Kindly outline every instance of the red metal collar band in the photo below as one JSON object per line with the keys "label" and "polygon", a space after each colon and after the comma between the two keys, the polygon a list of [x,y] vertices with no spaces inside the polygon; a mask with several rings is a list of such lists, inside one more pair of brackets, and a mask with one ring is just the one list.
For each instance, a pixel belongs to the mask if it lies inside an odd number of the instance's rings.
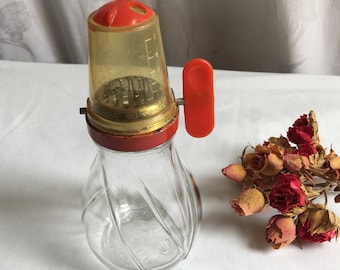
{"label": "red metal collar band", "polygon": [[86,114],[86,119],[89,133],[92,139],[98,144],[102,146],[112,150],[123,151],[128,152],[141,151],[153,148],[162,144],[171,139],[176,132],[178,127],[178,111],[176,115],[171,122],[164,127],[158,130],[144,134],[127,136],[115,135],[104,132],[99,130],[92,125],[88,119]]}

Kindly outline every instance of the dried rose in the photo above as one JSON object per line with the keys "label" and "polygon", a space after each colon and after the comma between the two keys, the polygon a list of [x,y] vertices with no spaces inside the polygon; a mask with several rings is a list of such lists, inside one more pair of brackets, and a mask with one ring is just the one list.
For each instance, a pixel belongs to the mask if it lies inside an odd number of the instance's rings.
{"label": "dried rose", "polygon": [[296,237],[296,227],[293,218],[282,215],[276,215],[272,217],[271,217],[266,227],[266,240],[274,249],[278,249],[287,245],[294,241]]}
{"label": "dried rose", "polygon": [[287,132],[287,136],[290,141],[298,145],[301,145],[307,142],[309,143],[312,142],[312,138],[314,134],[313,128],[309,126],[308,127],[308,122],[307,115],[305,114],[298,119],[294,122],[293,127],[289,127],[288,131]]}
{"label": "dried rose", "polygon": [[308,121],[307,114],[304,114],[302,115],[294,122],[293,127],[309,126],[308,125]]}
{"label": "dried rose", "polygon": [[340,220],[338,216],[333,212],[328,210],[323,206],[318,204],[316,205],[313,204],[304,212],[298,216],[297,229],[297,236],[299,239],[306,240],[313,242],[319,242],[329,241],[334,238],[338,235],[338,228],[340,225]]}
{"label": "dried rose", "polygon": [[294,122],[293,127],[289,127],[287,132],[287,136],[290,141],[294,143],[298,146],[298,153],[299,155],[308,157],[313,154],[317,153],[316,146],[319,142],[317,133],[318,131],[318,126],[316,121],[315,114],[311,111],[308,118],[306,114],[302,115],[301,117]]}
{"label": "dried rose", "polygon": [[265,198],[262,192],[259,190],[255,188],[251,188],[243,190],[239,197],[231,201],[231,205],[235,210],[236,213],[241,216],[247,216],[251,215],[255,213],[261,212],[265,205]]}
{"label": "dried rose", "polygon": [[317,152],[316,148],[312,142],[305,142],[307,143],[299,144],[298,147],[298,151],[299,155],[303,156],[308,157],[311,155],[316,153]]}
{"label": "dried rose", "polygon": [[239,182],[243,181],[247,173],[243,166],[239,164],[232,164],[222,169],[222,174],[234,181]]}
{"label": "dried rose", "polygon": [[275,187],[271,191],[269,195],[269,200],[272,207],[277,209],[283,213],[287,213],[296,208],[300,208],[306,206],[306,200],[307,196],[301,187],[301,181],[296,174],[279,174],[277,178],[277,183]]}
{"label": "dried rose", "polygon": [[267,159],[267,155],[266,155],[262,153],[258,153],[254,152],[255,153],[250,153],[245,156],[245,160],[248,168],[258,173],[260,173],[266,167],[268,163]]}
{"label": "dried rose", "polygon": [[244,158],[247,167],[257,173],[260,173],[264,175],[269,176],[276,175],[283,167],[282,153],[282,149],[278,145],[270,143],[266,145],[260,145],[256,146],[254,153],[248,153]]}

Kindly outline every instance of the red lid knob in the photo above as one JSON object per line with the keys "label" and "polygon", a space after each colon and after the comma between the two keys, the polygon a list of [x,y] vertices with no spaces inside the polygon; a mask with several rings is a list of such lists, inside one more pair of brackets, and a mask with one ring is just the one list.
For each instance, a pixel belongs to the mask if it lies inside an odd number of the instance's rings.
{"label": "red lid knob", "polygon": [[185,123],[187,132],[192,136],[199,138],[207,136],[214,128],[214,100],[213,77],[213,69],[209,62],[203,59],[193,59],[186,64],[183,71],[183,86],[184,108]]}
{"label": "red lid knob", "polygon": [[154,10],[140,2],[133,0],[118,0],[107,3],[103,6],[97,10],[92,19],[97,23],[104,26],[111,27],[124,27],[128,26],[137,25],[147,21],[154,15]]}

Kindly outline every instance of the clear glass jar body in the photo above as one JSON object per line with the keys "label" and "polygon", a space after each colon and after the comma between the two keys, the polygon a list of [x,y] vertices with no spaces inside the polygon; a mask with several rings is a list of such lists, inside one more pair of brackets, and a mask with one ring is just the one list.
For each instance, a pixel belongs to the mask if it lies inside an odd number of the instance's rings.
{"label": "clear glass jar body", "polygon": [[90,175],[83,191],[82,201],[83,207],[82,221],[86,229],[87,239],[91,248],[98,258],[111,269],[169,269],[187,256],[198,228],[201,217],[201,203],[198,190],[190,173],[180,160],[171,140],[158,147],[146,151],[136,152],[125,152],[113,151],[99,146],[98,153],[91,167]]}

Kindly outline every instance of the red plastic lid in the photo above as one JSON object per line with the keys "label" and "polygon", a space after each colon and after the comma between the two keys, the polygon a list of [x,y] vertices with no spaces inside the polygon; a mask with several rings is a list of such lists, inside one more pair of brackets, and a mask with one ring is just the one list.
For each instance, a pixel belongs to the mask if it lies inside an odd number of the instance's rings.
{"label": "red plastic lid", "polygon": [[154,14],[154,10],[140,2],[133,0],[118,0],[107,3],[103,6],[97,10],[93,16],[93,20],[97,23],[103,26],[112,27],[120,27],[136,25],[140,24],[149,20]]}
{"label": "red plastic lid", "polygon": [[213,77],[213,69],[209,62],[203,59],[198,58],[190,61],[185,65],[183,72],[183,87],[184,111],[186,130],[191,136],[199,138],[207,136],[214,128],[214,100]]}

